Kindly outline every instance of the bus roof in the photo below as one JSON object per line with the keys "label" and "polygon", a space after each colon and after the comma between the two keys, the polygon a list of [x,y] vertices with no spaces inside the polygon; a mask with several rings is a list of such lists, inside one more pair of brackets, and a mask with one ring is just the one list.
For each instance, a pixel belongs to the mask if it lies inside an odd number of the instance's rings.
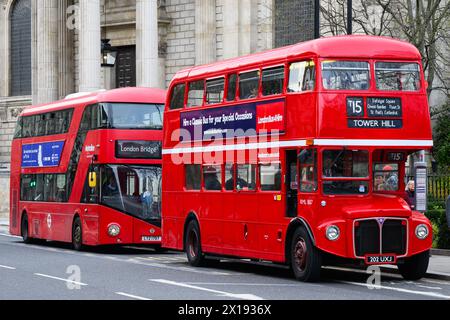
{"label": "bus roof", "polygon": [[87,93],[80,96],[57,101],[52,103],[33,106],[29,106],[22,112],[22,116],[30,115],[65,109],[72,107],[81,106],[91,104],[104,102],[119,103],[147,103],[164,104],[165,102],[166,90],[155,88],[131,87],[126,88],[122,88],[105,91],[100,91],[91,93]]}
{"label": "bus roof", "polygon": [[326,37],[272,50],[240,57],[225,60],[207,65],[197,66],[180,71],[175,75],[174,80],[181,79],[187,77],[193,77],[211,73],[222,72],[238,68],[274,62],[282,60],[314,56],[325,58],[365,58],[384,59],[407,60],[420,60],[421,56],[417,48],[407,42],[387,37],[360,35],[346,35],[344,36]]}

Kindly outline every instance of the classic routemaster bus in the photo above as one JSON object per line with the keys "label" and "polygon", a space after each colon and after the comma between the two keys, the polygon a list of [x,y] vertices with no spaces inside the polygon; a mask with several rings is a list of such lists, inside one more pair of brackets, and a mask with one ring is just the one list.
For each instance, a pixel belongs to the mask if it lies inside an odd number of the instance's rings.
{"label": "classic routemaster bus", "polygon": [[12,146],[10,194],[10,232],[14,235],[21,235],[25,242],[42,239],[72,243],[74,248],[78,250],[84,245],[131,244],[149,244],[158,247],[161,241],[161,149],[163,116],[165,97],[165,90],[145,88],[125,88],[108,91],[76,95],[54,103],[26,108],[19,117]]}
{"label": "classic routemaster bus", "polygon": [[396,264],[405,279],[421,278],[427,269],[432,238],[430,223],[422,213],[411,210],[403,198],[405,187],[405,163],[408,155],[432,147],[432,137],[424,76],[419,51],[410,44],[389,38],[364,36],[343,36],[319,39],[265,52],[191,68],[177,73],[170,85],[164,119],[162,220],[163,246],[186,251],[189,262],[195,266],[202,264],[208,255],[229,256],[287,264],[291,266],[297,279],[307,281],[319,280],[321,266],[331,259],[362,264]]}

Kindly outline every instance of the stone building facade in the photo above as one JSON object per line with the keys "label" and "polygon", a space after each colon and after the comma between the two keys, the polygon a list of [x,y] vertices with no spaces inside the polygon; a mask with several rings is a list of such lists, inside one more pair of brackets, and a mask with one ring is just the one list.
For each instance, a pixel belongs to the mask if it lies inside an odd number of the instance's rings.
{"label": "stone building facade", "polygon": [[[9,204],[9,175],[10,147],[16,119],[26,105],[46,103],[60,99],[71,93],[130,86],[166,87],[175,73],[183,68],[261,51],[271,48],[312,38],[313,34],[304,31],[313,27],[298,26],[292,36],[275,42],[275,34],[285,33],[287,19],[299,19],[299,14],[307,15],[304,20],[310,23],[314,0],[90,0],[0,0],[0,215],[7,215]],[[101,67],[101,44],[103,39],[109,39],[109,44],[117,50],[114,67]],[[293,8],[302,8],[302,12],[294,12]]]}

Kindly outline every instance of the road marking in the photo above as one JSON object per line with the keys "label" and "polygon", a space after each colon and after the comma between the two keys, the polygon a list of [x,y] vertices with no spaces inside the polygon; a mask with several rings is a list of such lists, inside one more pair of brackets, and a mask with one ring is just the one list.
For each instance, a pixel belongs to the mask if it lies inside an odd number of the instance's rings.
{"label": "road marking", "polygon": [[[422,295],[435,298],[446,299],[450,299],[450,296],[447,296],[442,294],[431,292],[418,291],[400,288],[390,287],[381,285],[376,288],[387,290],[390,290],[405,293],[420,295]],[[362,286],[368,288],[368,286],[366,283],[362,283],[346,281],[337,281],[339,282],[358,286]]]}
{"label": "road marking", "polygon": [[267,284],[261,283],[228,283],[200,282],[186,282],[186,284],[193,285],[209,285],[228,286],[271,286],[290,287],[299,287],[302,285],[298,284],[281,284],[265,283]]}
{"label": "road marking", "polygon": [[144,300],[146,301],[151,300],[151,299],[138,296],[125,293],[121,292],[115,292],[115,294],[123,296],[134,299],[139,300]]}
{"label": "road marking", "polygon": [[10,237],[11,238],[22,239],[22,237],[18,236],[11,235],[2,233],[0,233],[0,236]]}
{"label": "road marking", "polygon": [[435,287],[427,286],[416,284],[417,286],[422,288],[434,290],[442,290],[442,288],[440,287]]}
{"label": "road marking", "polygon": [[227,297],[236,299],[251,300],[264,300],[264,299],[258,296],[251,294],[236,294],[223,291],[220,291],[201,287],[187,284],[188,283],[181,283],[163,279],[149,279],[149,281],[151,281],[169,285],[172,285],[197,290],[209,292],[213,293],[219,296]]}
{"label": "road marking", "polygon": [[2,265],[0,265],[0,269],[1,268],[12,270],[16,270],[16,268],[8,266]]}
{"label": "road marking", "polygon": [[88,284],[83,283],[70,280],[62,278],[52,276],[38,273],[34,273],[34,275],[38,276],[52,279],[62,281],[73,284],[83,286],[87,286]]}

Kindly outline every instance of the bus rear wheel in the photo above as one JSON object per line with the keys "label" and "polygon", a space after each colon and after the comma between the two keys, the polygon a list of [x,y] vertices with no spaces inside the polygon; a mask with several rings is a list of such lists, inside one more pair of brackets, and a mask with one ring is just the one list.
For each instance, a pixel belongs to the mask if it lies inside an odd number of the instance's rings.
{"label": "bus rear wheel", "polygon": [[292,270],[296,279],[300,281],[311,282],[315,282],[320,280],[321,264],[321,256],[320,252],[313,244],[308,232],[303,227],[299,227],[294,233],[291,244],[291,254],[290,258]]}
{"label": "bus rear wheel", "polygon": [[29,244],[33,242],[33,240],[29,235],[29,227],[28,218],[26,213],[24,213],[22,217],[21,224],[21,235],[24,243]]}
{"label": "bus rear wheel", "polygon": [[429,250],[424,252],[405,259],[403,264],[398,264],[398,269],[400,273],[405,280],[418,280],[422,278],[426,275],[429,263],[430,252]]}
{"label": "bus rear wheel", "polygon": [[77,251],[81,251],[83,246],[82,245],[82,228],[81,221],[79,217],[76,217],[73,223],[72,230],[72,243],[73,249]]}
{"label": "bus rear wheel", "polygon": [[186,230],[185,239],[185,249],[187,256],[189,264],[196,267],[203,266],[205,258],[201,248],[200,236],[200,232],[199,227],[197,221],[193,220],[189,222]]}

